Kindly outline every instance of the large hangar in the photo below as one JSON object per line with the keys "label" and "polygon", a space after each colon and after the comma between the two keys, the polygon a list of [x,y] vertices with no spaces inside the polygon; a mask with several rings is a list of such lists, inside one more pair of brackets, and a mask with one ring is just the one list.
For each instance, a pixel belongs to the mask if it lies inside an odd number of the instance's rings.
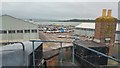
{"label": "large hangar", "polygon": [[[94,35],[95,27],[95,23],[93,22],[83,22],[81,23],[75,27],[75,32],[74,33],[78,35],[83,36],[93,37]],[[115,38],[115,43],[120,43],[120,30],[119,26],[120,28],[120,23],[117,23],[116,31]]]}
{"label": "large hangar", "polygon": [[38,30],[38,26],[37,25],[32,23],[32,22],[25,21],[11,16],[9,15],[3,15],[1,16],[0,17],[0,23],[2,23],[2,25],[0,31],[0,37],[2,38],[0,42],[20,42],[27,41],[31,39],[39,39]]}

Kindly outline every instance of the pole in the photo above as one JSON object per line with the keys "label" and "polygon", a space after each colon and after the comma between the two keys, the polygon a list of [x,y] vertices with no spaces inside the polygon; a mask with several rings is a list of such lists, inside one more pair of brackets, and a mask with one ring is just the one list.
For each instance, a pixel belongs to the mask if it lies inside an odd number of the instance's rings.
{"label": "pole", "polygon": [[34,47],[34,41],[32,41],[32,45],[33,51],[33,67],[35,68],[35,58]]}
{"label": "pole", "polygon": [[60,64],[61,68],[62,68],[62,42],[60,42]]}
{"label": "pole", "polygon": [[75,46],[73,44],[72,53],[72,62],[74,65],[74,50]]}

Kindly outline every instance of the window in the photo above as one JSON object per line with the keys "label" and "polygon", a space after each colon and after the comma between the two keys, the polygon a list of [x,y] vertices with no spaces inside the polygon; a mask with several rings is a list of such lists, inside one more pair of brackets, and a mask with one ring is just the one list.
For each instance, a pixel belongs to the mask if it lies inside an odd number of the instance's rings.
{"label": "window", "polygon": [[17,30],[17,33],[23,33],[23,30]]}
{"label": "window", "polygon": [[8,30],[8,33],[15,33],[15,30]]}
{"label": "window", "polygon": [[24,30],[25,33],[30,33],[30,30]]}
{"label": "window", "polygon": [[0,30],[0,34],[7,34],[7,30]]}
{"label": "window", "polygon": [[94,29],[89,29],[89,31],[94,31]]}
{"label": "window", "polygon": [[32,33],[37,33],[37,29],[35,29],[30,31],[32,31]]}
{"label": "window", "polygon": [[116,31],[117,34],[120,34],[120,31]]}

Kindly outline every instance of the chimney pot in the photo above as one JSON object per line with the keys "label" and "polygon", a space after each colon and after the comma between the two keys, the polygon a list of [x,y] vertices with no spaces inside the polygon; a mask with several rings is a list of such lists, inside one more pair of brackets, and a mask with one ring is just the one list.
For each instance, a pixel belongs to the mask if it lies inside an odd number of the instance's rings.
{"label": "chimney pot", "polygon": [[103,17],[106,16],[106,9],[103,9],[102,15]]}
{"label": "chimney pot", "polygon": [[111,14],[112,10],[110,9],[108,9],[108,11],[107,16],[110,17],[111,17],[111,16],[112,12]]}

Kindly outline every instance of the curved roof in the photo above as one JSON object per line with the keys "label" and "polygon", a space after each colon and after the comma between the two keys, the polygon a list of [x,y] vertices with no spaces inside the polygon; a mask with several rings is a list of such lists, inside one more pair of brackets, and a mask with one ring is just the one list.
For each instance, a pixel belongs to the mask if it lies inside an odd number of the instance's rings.
{"label": "curved roof", "polygon": [[[6,51],[10,52],[8,51],[20,50],[21,49],[22,51],[23,47],[22,49],[22,44],[18,43],[14,44],[12,44],[4,46],[2,46],[2,52]],[[32,42],[28,41],[27,41],[23,42],[23,43],[25,47],[25,51],[27,55],[28,54],[32,53]],[[34,48],[35,49],[43,43],[41,42],[35,42],[34,45],[35,45]],[[0,49],[0,51],[1,51],[1,50]]]}
{"label": "curved roof", "polygon": [[[95,29],[95,23],[93,21],[92,23],[86,22],[82,22],[82,23],[76,26],[75,28],[82,28],[91,29]],[[120,23],[117,23],[116,30],[116,31],[120,31]]]}
{"label": "curved roof", "polygon": [[[2,56],[2,58],[0,58],[1,61],[2,59],[2,66],[0,63],[0,67],[5,66],[24,66],[27,61],[27,58],[24,58],[26,57],[30,54],[32,53],[32,42],[28,41],[24,42],[23,43],[25,47],[25,51],[23,51],[23,49],[21,45],[23,45],[19,43],[15,44],[8,45],[4,46],[0,46],[3,48],[0,50],[0,56]],[[36,49],[43,43],[41,42],[35,42],[34,45],[35,46],[34,49]],[[24,56],[23,52],[24,54],[25,52],[25,57]]]}

